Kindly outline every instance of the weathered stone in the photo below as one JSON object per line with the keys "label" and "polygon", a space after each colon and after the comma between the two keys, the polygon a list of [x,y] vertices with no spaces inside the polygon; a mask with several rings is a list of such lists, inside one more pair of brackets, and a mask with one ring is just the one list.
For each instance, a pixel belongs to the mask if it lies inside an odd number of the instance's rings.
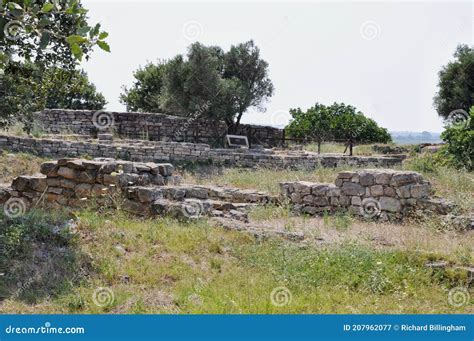
{"label": "weathered stone", "polygon": [[163,176],[169,176],[173,175],[174,169],[173,165],[166,163],[162,163],[164,164],[158,164],[159,173]]}
{"label": "weathered stone", "polygon": [[96,183],[97,173],[97,171],[93,170],[87,170],[79,173],[79,175],[77,181],[92,184]]}
{"label": "weathered stone", "polygon": [[74,181],[66,179],[61,179],[58,187],[60,187],[70,189],[74,189],[76,187],[77,183]]}
{"label": "weathered stone", "polygon": [[326,197],[314,197],[313,200],[313,204],[319,206],[325,206],[329,205],[329,199]]}
{"label": "weathered stone", "polygon": [[125,211],[135,214],[143,216],[149,216],[151,213],[151,209],[150,205],[137,202],[129,200],[124,200],[122,207]]}
{"label": "weathered stone", "polygon": [[72,169],[79,170],[83,170],[85,169],[83,165],[83,160],[78,159],[75,159],[67,161],[65,166]]}
{"label": "weathered stone", "polygon": [[351,205],[358,206],[362,205],[361,204],[361,198],[356,196],[355,196],[351,198]]}
{"label": "weathered stone", "polygon": [[333,185],[332,185],[328,187],[328,189],[327,196],[332,197],[336,197],[340,196],[341,192],[341,190]]}
{"label": "weathered stone", "polygon": [[352,196],[361,196],[365,194],[365,188],[362,186],[356,183],[350,182],[345,182],[342,186],[342,188],[341,193],[345,195]]}
{"label": "weathered stone", "polygon": [[398,187],[409,184],[413,184],[417,183],[421,180],[421,176],[419,173],[411,172],[401,172],[397,173],[394,173],[391,179],[390,184],[390,185],[394,187]]}
{"label": "weathered stone", "polygon": [[411,194],[412,197],[417,199],[422,198],[428,198],[431,193],[431,185],[428,183],[422,183],[424,184],[420,184],[412,185],[410,190]]}
{"label": "weathered stone", "polygon": [[370,187],[370,195],[376,197],[385,195],[384,194],[384,190],[382,185],[374,185]]}
{"label": "weathered stone", "polygon": [[397,196],[400,198],[409,198],[410,196],[410,189],[411,185],[404,185],[406,186],[402,186],[396,189]]}
{"label": "weathered stone", "polygon": [[46,162],[40,165],[40,172],[45,175],[49,178],[55,177],[57,176],[57,172],[59,168],[57,162],[55,161],[49,161],[51,162]]}
{"label": "weathered stone", "polygon": [[397,195],[395,189],[391,187],[385,187],[384,190],[384,194],[385,196],[394,197]]}
{"label": "weathered stone", "polygon": [[139,201],[144,203],[148,202],[152,202],[158,199],[163,198],[163,194],[161,190],[157,188],[137,188],[137,196]]}
{"label": "weathered stone", "polygon": [[375,177],[373,174],[366,172],[361,172],[359,175],[359,181],[360,185],[365,186],[363,187],[372,186],[374,183],[375,185]]}
{"label": "weathered stone", "polygon": [[92,186],[89,184],[85,183],[81,183],[75,187],[75,192],[77,197],[80,198],[86,197],[90,197],[91,195]]}
{"label": "weathered stone", "polygon": [[66,179],[75,180],[78,176],[78,171],[65,167],[60,167],[58,171],[58,175]]}
{"label": "weathered stone", "polygon": [[20,176],[16,178],[15,178],[12,183],[12,188],[18,191],[24,191],[29,188],[28,187],[29,177],[27,176]]}
{"label": "weathered stone", "polygon": [[61,185],[61,181],[64,179],[54,178],[47,178],[47,185],[53,187],[62,187]]}
{"label": "weathered stone", "polygon": [[341,171],[343,172],[339,172],[337,176],[338,179],[350,179],[354,176],[355,172],[347,171]]}
{"label": "weathered stone", "polygon": [[317,184],[310,187],[311,189],[311,193],[316,196],[324,196],[327,194],[328,188],[328,184]]}
{"label": "weathered stone", "polygon": [[58,187],[48,187],[47,192],[50,193],[58,194],[58,195],[62,194],[63,190],[62,188]]}
{"label": "weathered stone", "polygon": [[310,194],[311,192],[311,187],[313,184],[314,183],[303,181],[297,181],[299,182],[295,182],[294,185],[295,191],[299,192],[301,195]]}
{"label": "weathered stone", "polygon": [[295,192],[291,194],[291,198],[292,202],[297,203],[301,203],[302,201],[301,194],[299,192]]}
{"label": "weathered stone", "polygon": [[385,211],[394,212],[400,212],[402,207],[400,202],[397,198],[387,197],[383,196],[385,197],[380,197],[379,202],[381,210]]}
{"label": "weathered stone", "polygon": [[392,174],[387,172],[380,172],[375,175],[375,182],[376,184],[387,185],[389,184],[392,176]]}

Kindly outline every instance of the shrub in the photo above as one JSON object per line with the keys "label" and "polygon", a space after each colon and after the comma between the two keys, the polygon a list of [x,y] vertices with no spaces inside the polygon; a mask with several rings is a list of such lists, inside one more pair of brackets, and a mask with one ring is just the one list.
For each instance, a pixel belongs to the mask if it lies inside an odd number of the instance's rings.
{"label": "shrub", "polygon": [[441,136],[446,145],[441,152],[445,157],[445,163],[450,164],[459,169],[462,168],[472,171],[474,167],[474,108],[473,106],[470,111],[469,117],[457,123],[454,123],[448,126]]}

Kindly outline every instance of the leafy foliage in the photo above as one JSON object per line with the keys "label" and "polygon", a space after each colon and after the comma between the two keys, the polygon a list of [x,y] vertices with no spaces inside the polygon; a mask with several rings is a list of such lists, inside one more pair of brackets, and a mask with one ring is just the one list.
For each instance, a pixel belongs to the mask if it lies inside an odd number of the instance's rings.
{"label": "leafy foliage", "polygon": [[471,107],[469,119],[463,122],[448,126],[441,136],[446,145],[443,151],[446,157],[447,162],[452,164],[457,168],[464,168],[471,172],[474,168],[474,106]]}
{"label": "leafy foliage", "polygon": [[319,142],[327,140],[337,140],[358,142],[371,143],[387,143],[391,141],[391,137],[385,128],[379,127],[375,121],[364,116],[362,112],[357,111],[355,107],[341,103],[335,103],[329,106],[317,103],[314,106],[303,112],[300,108],[294,109],[290,109],[290,113],[293,117],[291,123],[285,128],[289,136],[298,137],[307,137],[318,140]]}
{"label": "leafy foliage", "polygon": [[58,67],[52,67],[44,70],[32,63],[9,63],[3,78],[4,89],[0,96],[0,126],[8,126],[17,121],[24,123],[26,127],[30,128],[32,120],[32,112],[47,108],[84,109],[95,110],[103,108],[106,103],[104,96],[96,90],[95,86],[89,82],[86,72],[78,70],[71,70]]}
{"label": "leafy foliage", "polygon": [[164,110],[160,104],[160,95],[163,84],[163,78],[165,63],[160,63],[156,64],[151,63],[147,63],[143,68],[141,67],[133,73],[136,80],[130,89],[124,86],[123,89],[124,92],[120,95],[120,99],[121,103],[126,105],[128,111],[157,112],[164,112]]}
{"label": "leafy foliage", "polygon": [[80,60],[84,57],[88,59],[93,47],[97,45],[105,51],[111,51],[105,40],[109,34],[100,30],[100,24],[90,26],[87,21],[87,11],[78,0],[59,0],[55,1],[37,0],[17,0],[13,1],[1,0],[0,5],[0,66],[5,67],[10,60],[17,59],[21,61],[33,61],[38,64],[45,65],[59,65],[71,67],[75,65],[75,60]]}
{"label": "leafy foliage", "polygon": [[232,47],[226,53],[218,46],[205,46],[199,43],[195,43],[190,46],[186,57],[179,55],[164,64],[155,65],[150,63],[136,71],[134,75],[137,80],[131,89],[124,88],[124,92],[121,96],[121,100],[130,110],[158,112],[166,112],[182,116],[206,116],[210,119],[225,121],[230,131],[235,131],[238,127],[243,114],[252,106],[263,112],[262,103],[273,94],[273,85],[268,76],[268,63],[260,58],[260,51],[252,40]]}
{"label": "leafy foliage", "polygon": [[474,105],[474,50],[466,45],[459,45],[454,55],[455,60],[443,67],[439,74],[439,90],[434,99],[434,105],[439,115],[447,120],[450,113],[455,110],[463,110],[467,112],[470,107]]}

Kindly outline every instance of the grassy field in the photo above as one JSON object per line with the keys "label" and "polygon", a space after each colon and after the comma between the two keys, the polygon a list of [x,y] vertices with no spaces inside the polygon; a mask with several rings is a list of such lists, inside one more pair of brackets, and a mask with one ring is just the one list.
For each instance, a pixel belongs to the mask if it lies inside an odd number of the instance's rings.
{"label": "grassy field", "polygon": [[[470,293],[470,301],[458,306],[449,301],[449,291],[467,287],[466,272],[433,270],[424,265],[429,261],[445,260],[458,265],[469,265],[474,263],[474,233],[443,228],[433,217],[399,224],[365,222],[345,214],[317,218],[295,217],[284,207],[259,207],[250,214],[252,224],[264,226],[283,225],[286,230],[309,230],[314,236],[315,243],[292,243],[278,238],[259,240],[245,234],[212,227],[207,219],[185,222],[165,217],[153,219],[140,219],[119,211],[109,211],[97,216],[94,209],[56,215],[34,212],[14,220],[0,215],[0,241],[4,246],[0,261],[0,312],[5,313],[350,313],[473,313],[474,293]],[[228,170],[207,169],[202,172],[183,173],[185,180],[191,182],[222,184],[278,192],[278,182],[288,180],[333,181],[338,170],[322,169],[314,171]],[[444,169],[428,170],[422,174],[431,181],[439,194],[454,200],[467,212],[473,208],[474,178],[472,174]],[[10,181],[12,176],[35,172],[41,159],[22,155],[4,155],[0,157],[1,182]],[[403,166],[412,169],[426,168],[421,160]]]}

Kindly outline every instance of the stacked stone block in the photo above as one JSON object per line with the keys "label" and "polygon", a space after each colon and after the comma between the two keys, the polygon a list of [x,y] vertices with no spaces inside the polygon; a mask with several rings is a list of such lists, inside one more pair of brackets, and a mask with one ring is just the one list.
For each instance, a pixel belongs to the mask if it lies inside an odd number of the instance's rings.
{"label": "stacked stone block", "polygon": [[18,209],[25,211],[30,207],[51,206],[75,207],[84,205],[93,199],[101,206],[119,206],[125,210],[138,215],[147,216],[169,214],[180,217],[194,218],[204,215],[247,221],[247,210],[254,206],[278,202],[278,197],[258,191],[216,186],[206,186],[187,184],[180,185],[180,178],[173,174],[174,168],[170,163],[146,163],[100,159],[93,160],[73,159],[61,159],[57,161],[47,162],[41,165],[41,174],[30,176],[19,176],[13,182],[11,188],[0,188],[0,204],[22,206]]}
{"label": "stacked stone block", "polygon": [[101,157],[128,160],[138,162],[171,162],[175,164],[193,162],[211,163],[218,166],[254,168],[259,167],[277,169],[302,169],[329,168],[346,166],[359,167],[381,167],[386,168],[401,165],[402,159],[397,157],[378,157],[319,155],[315,153],[268,150],[256,151],[252,150],[222,149],[212,149],[208,144],[201,144],[170,142],[145,142],[129,141],[101,143],[94,141],[67,141],[59,139],[39,139],[0,135],[0,149],[18,152],[25,152],[52,158],[65,157],[77,157],[85,155],[93,157]]}
{"label": "stacked stone block", "polygon": [[430,197],[433,191],[430,183],[424,179],[419,173],[413,172],[378,169],[369,169],[356,171],[346,171],[338,173],[335,184],[306,182],[302,181],[281,183],[281,188],[284,196],[288,198],[296,212],[314,215],[324,212],[334,212],[339,210],[348,211],[355,214],[371,218],[376,217],[386,218],[391,217],[401,217],[416,209],[429,210],[441,214],[447,214],[452,208],[452,204],[444,200]]}
{"label": "stacked stone block", "polygon": [[[196,119],[155,113],[123,112],[112,112],[100,111],[99,114],[109,119],[113,124],[112,129],[122,138],[158,141],[186,141],[198,143],[213,143],[217,138],[226,136],[227,127],[224,122],[214,122],[210,125],[208,120],[201,118]],[[48,134],[56,134],[69,133],[92,136],[97,136],[98,128],[94,125],[93,119],[95,111],[85,110],[48,109],[35,113],[36,121]],[[252,138],[251,143],[263,145],[267,147],[277,146],[281,144],[282,130],[275,127],[240,124],[236,135],[247,135],[251,131]]]}

